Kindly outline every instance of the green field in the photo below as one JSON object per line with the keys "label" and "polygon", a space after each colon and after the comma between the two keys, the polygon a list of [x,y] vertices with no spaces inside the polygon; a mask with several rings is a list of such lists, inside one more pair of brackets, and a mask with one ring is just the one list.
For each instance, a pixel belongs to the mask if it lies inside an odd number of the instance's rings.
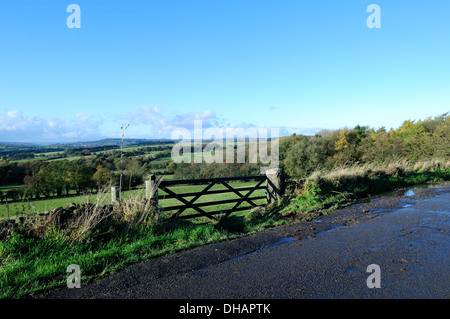
{"label": "green field", "polygon": [[[64,206],[70,203],[80,203],[101,201],[106,204],[111,203],[110,194],[104,194],[99,197],[96,195],[46,199],[38,200],[32,200],[14,203],[7,205],[2,201],[0,203],[0,219],[9,216],[11,217],[23,213],[40,213]],[[58,158],[52,158],[64,153],[60,151],[49,151],[44,153],[35,153],[35,159],[21,160],[15,162],[22,162],[38,160],[53,161],[68,160],[70,161],[82,158],[91,158],[98,154],[105,152],[105,151],[94,152],[90,155],[84,156],[73,156]],[[232,193],[219,194],[204,196],[199,199],[198,202],[203,202],[223,200],[238,198],[236,194]],[[207,185],[191,185],[189,186],[178,186],[172,189],[176,192],[193,192],[202,190]],[[183,204],[174,199],[164,200],[164,192],[160,192],[160,203],[161,207],[165,207]],[[226,209],[233,207],[235,203],[230,203],[212,207],[206,206],[201,209],[208,211]],[[125,155],[129,152],[142,150],[145,146],[126,146],[122,149]],[[180,157],[186,160],[189,159],[191,162],[195,158],[201,157],[203,153],[189,153]],[[10,189],[23,187],[25,185],[8,185],[0,187],[0,191],[4,194]],[[170,155],[152,160],[150,163],[163,163],[172,159]],[[136,196],[136,191],[123,192],[123,196]],[[243,186],[251,186],[247,183],[237,182],[232,184],[236,187]],[[166,172],[160,169],[156,170],[151,169],[153,174],[163,174]],[[161,150],[147,152],[147,154],[159,154],[165,151]],[[263,196],[263,191],[259,190],[251,196]],[[211,190],[216,190],[225,187],[221,185],[215,185]],[[173,175],[166,175],[164,179],[173,179]],[[112,146],[111,149],[120,150],[120,147]],[[263,204],[265,200],[259,200],[256,204]],[[184,214],[189,214],[192,210],[186,210]],[[69,195],[73,195],[75,191],[71,190]],[[184,198],[189,201],[192,198]],[[143,190],[141,196],[145,195]],[[159,145],[150,145],[154,147]],[[241,204],[246,206],[246,203]],[[159,144],[163,146],[166,144]]]}
{"label": "green field", "polygon": [[[239,196],[232,192],[228,193],[214,194],[205,195],[199,198],[195,203],[202,203],[239,198]],[[188,185],[184,186],[168,187],[173,191],[178,194],[195,192],[199,192],[204,189],[207,185]],[[164,207],[180,205],[183,204],[174,198],[164,199],[165,192],[159,190],[158,194],[160,207]],[[206,212],[231,209],[236,203],[229,203],[210,206],[204,206],[200,208]],[[256,182],[230,182],[229,185],[235,188],[251,187],[256,185]],[[257,197],[266,195],[264,190],[257,190],[252,193],[250,197]],[[226,187],[220,184],[216,184],[209,190],[219,190],[226,189]],[[186,209],[182,215],[196,214],[199,213],[192,209]],[[265,199],[253,200],[256,205],[265,205]],[[243,207],[250,207],[248,203],[245,202],[240,205]],[[249,191],[240,191],[241,194],[245,196]],[[189,201],[195,197],[184,197],[185,200]]]}
{"label": "green field", "polygon": [[0,186],[0,192],[1,190],[4,194],[5,193],[9,190],[11,189],[20,188],[24,186],[22,185],[7,185],[5,186]]}
{"label": "green field", "polygon": [[71,161],[78,160],[82,158],[91,158],[94,156],[90,155],[86,155],[88,156],[74,156],[59,158],[54,159],[50,159],[48,160],[49,162],[53,161],[57,161],[66,160]]}
{"label": "green field", "polygon": [[[4,204],[0,204],[0,218],[7,218],[8,214],[12,218],[25,212],[25,214],[32,213],[41,213],[52,210],[58,207],[63,207],[70,203],[94,203],[107,204],[111,203],[111,197],[110,193],[96,195],[87,195],[72,197],[28,201],[13,203],[8,205]],[[200,203],[239,198],[234,192],[228,193],[204,195],[195,202]],[[184,193],[199,192],[208,185],[181,185],[179,186],[168,187],[173,191],[178,194]],[[159,190],[158,194],[159,200],[159,204],[161,208],[183,204],[176,199],[164,199],[165,192]],[[205,212],[231,209],[236,203],[229,203],[218,205],[201,207]],[[124,199],[134,196],[145,197],[145,189],[137,189],[139,190],[124,191],[122,195]],[[229,185],[235,188],[244,187],[249,187],[254,186],[257,182],[230,182]],[[256,190],[250,197],[264,196],[264,190]],[[213,190],[225,189],[225,186],[217,184],[210,189]],[[186,209],[183,215],[196,213],[194,209]],[[258,205],[264,205],[265,199],[261,199],[253,202]],[[184,198],[189,202],[194,196]],[[248,206],[248,203],[242,203],[242,207]],[[248,192],[245,191],[240,193],[244,195]]]}
{"label": "green field", "polygon": [[[85,156],[77,155],[65,157],[57,158],[51,158],[64,153],[63,151],[58,151],[39,153],[34,153],[35,158],[19,160],[12,160],[9,162],[14,162],[18,163],[23,162],[29,162],[39,160],[49,161],[66,160],[72,161],[77,160],[81,158],[88,158],[103,154],[104,153],[110,151],[120,151],[120,146],[111,146],[111,149],[93,152],[89,155]],[[129,156],[126,154],[137,150],[138,151],[142,150],[145,146],[123,146],[123,152],[125,156]],[[145,154],[158,154],[163,152],[163,150],[159,150],[155,151],[150,152],[146,151]],[[151,147],[164,146],[167,144],[158,144],[156,145],[150,145]],[[168,158],[160,159],[158,160],[165,160],[170,159],[170,155]]]}

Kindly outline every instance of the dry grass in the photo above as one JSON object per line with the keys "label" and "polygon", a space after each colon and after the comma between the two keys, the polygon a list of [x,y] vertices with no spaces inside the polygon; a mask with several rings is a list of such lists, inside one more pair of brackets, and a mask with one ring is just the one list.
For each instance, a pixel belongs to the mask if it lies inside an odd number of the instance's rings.
{"label": "dry grass", "polygon": [[398,160],[384,164],[365,164],[361,165],[357,163],[349,166],[345,165],[337,167],[330,171],[317,171],[310,175],[310,179],[317,183],[322,182],[320,181],[329,182],[338,185],[344,182],[357,182],[364,178],[372,178],[384,176],[398,177],[417,172],[422,172],[446,169],[450,168],[450,160],[446,159],[431,159],[431,160],[415,162],[410,162],[406,160]]}
{"label": "dry grass", "polygon": [[132,227],[137,225],[152,226],[157,224],[159,220],[159,211],[154,202],[153,197],[162,179],[161,177],[155,184],[148,199],[138,194],[130,196],[122,201],[111,203],[111,195],[106,192],[101,192],[95,198],[94,204],[90,195],[85,197],[81,204],[68,204],[64,208],[60,207],[53,210],[45,214],[40,214],[33,212],[24,213],[15,220],[4,221],[0,228],[0,232],[3,237],[12,232],[20,233],[28,237],[39,238],[44,238],[53,231],[57,231],[64,235],[66,239],[73,241],[91,239],[109,232],[113,232],[115,228]]}

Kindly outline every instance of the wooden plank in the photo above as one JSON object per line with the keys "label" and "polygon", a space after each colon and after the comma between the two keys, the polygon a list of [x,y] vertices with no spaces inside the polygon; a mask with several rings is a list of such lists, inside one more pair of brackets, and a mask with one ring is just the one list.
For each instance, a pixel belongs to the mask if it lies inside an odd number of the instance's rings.
{"label": "wooden plank", "polygon": [[[281,195],[281,193],[279,189],[268,179],[267,178],[268,186],[272,186],[271,187],[275,192],[276,193],[279,195]],[[273,194],[272,195],[273,197]]]}
{"label": "wooden plank", "polygon": [[[191,192],[189,193],[177,193],[177,196],[169,195],[159,195],[161,199],[168,199],[180,197],[189,197],[197,195],[200,192]],[[228,189],[224,189],[222,190],[210,190],[204,193],[203,195],[209,195],[227,193],[233,192],[233,190]],[[234,188],[234,190],[239,191],[248,191],[253,189],[253,187],[244,187],[242,188]],[[266,186],[260,186],[255,189],[259,190],[266,189]]]}
{"label": "wooden plank", "polygon": [[271,199],[276,199],[276,196],[272,193],[268,187],[267,187],[266,191],[269,196],[268,198]]}
{"label": "wooden plank", "polygon": [[[241,194],[232,187],[229,184],[224,181],[220,182],[231,191],[232,191],[241,198],[244,198],[244,195]],[[250,204],[250,205],[255,206],[255,204],[249,200],[246,201]],[[254,188],[253,186],[250,191]]]}
{"label": "wooden plank", "polygon": [[[217,201],[200,203],[194,204],[193,205],[197,207],[201,207],[217,205],[240,202],[238,201],[242,200],[239,198],[234,199],[222,200]],[[186,210],[186,205],[174,205],[176,206],[162,207],[165,210],[169,210],[167,211],[185,208]],[[257,197],[253,197],[249,199],[253,200],[266,199],[266,196],[259,196]],[[255,204],[251,206],[253,207],[258,206]]]}
{"label": "wooden plank", "polygon": [[[211,182],[209,185],[200,192],[192,199],[189,202],[191,205],[203,195],[207,191],[213,186],[217,183],[214,182]],[[175,217],[177,217],[188,207],[183,207],[185,208],[181,208],[175,215]],[[179,200],[179,198],[183,198],[181,197],[176,198]],[[197,207],[199,206],[197,205],[196,205]]]}
{"label": "wooden plank", "polygon": [[257,175],[255,176],[250,176],[230,177],[216,178],[202,179],[198,179],[176,180],[165,180],[161,181],[160,186],[169,186],[173,185],[190,184],[204,184],[212,182],[218,183],[224,181],[248,180],[265,180],[267,177],[264,175]]}
{"label": "wooden plank", "polygon": [[242,198],[240,200],[227,214],[228,215],[230,214],[237,209],[240,204],[244,201],[247,201],[247,199],[253,192],[256,188],[257,187],[261,185],[264,181],[265,180],[262,180],[255,185],[254,189],[250,191]]}
{"label": "wooden plank", "polygon": [[[177,198],[180,202],[184,203],[187,207],[187,208],[191,208],[197,211],[201,214],[207,217],[209,216],[206,216],[207,213],[203,211],[203,210],[199,208],[194,206],[187,201],[182,198]],[[164,190],[170,194],[175,195],[177,195],[174,192],[169,189],[165,187],[164,186]]]}

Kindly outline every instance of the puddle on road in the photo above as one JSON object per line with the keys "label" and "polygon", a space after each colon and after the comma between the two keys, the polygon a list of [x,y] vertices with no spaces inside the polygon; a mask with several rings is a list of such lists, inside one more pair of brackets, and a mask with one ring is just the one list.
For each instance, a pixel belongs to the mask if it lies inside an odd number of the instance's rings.
{"label": "puddle on road", "polygon": [[212,267],[207,265],[208,266],[203,266],[203,267],[192,271],[192,273],[198,276],[203,277],[204,275],[204,271],[209,269]]}
{"label": "puddle on road", "polygon": [[244,254],[236,256],[233,257],[225,261],[231,261],[240,259],[251,255],[257,252],[270,248],[278,247],[279,246],[290,243],[294,240],[294,237],[286,237],[282,238],[278,241],[272,244],[265,246],[262,247],[254,251]]}
{"label": "puddle on road", "polygon": [[[276,247],[290,243],[294,240],[294,237],[284,237],[274,243],[269,245],[263,246],[256,250],[240,255],[232,257],[222,262],[234,261],[235,260],[241,259],[263,250]],[[212,267],[208,265],[192,271],[193,274],[199,276],[204,276],[204,271],[205,271],[211,268]]]}
{"label": "puddle on road", "polygon": [[450,182],[440,182],[438,183],[432,183],[428,184],[418,185],[413,188],[405,189],[401,189],[395,190],[380,194],[370,198],[368,198],[361,200],[361,203],[372,203],[381,200],[386,196],[401,197],[410,197],[415,196],[418,189],[437,189],[442,188],[444,189],[450,185]]}
{"label": "puddle on road", "polygon": [[286,237],[279,240],[279,241],[273,244],[267,246],[264,248],[271,248],[286,244],[292,242],[294,239],[294,237]]}
{"label": "puddle on road", "polygon": [[345,268],[344,274],[348,274],[353,273],[360,271],[360,269],[356,268],[347,268],[346,270]]}
{"label": "puddle on road", "polygon": [[406,191],[405,192],[403,196],[407,197],[414,196],[415,194],[414,189],[409,189]]}

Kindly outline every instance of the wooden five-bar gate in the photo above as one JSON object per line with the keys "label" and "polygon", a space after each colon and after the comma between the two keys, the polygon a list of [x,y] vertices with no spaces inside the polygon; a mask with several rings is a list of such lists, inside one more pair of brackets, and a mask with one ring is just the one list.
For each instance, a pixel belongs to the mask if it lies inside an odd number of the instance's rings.
{"label": "wooden five-bar gate", "polygon": [[[181,204],[163,207],[164,211],[171,212],[173,217],[183,219],[199,217],[206,217],[214,220],[214,215],[223,214],[227,216],[234,212],[248,210],[259,205],[254,202],[258,200],[266,199],[266,203],[278,198],[281,194],[280,183],[271,179],[269,175],[259,175],[257,176],[229,177],[201,179],[175,180],[163,180],[156,183],[154,175],[150,181],[148,181],[147,188],[155,188],[152,194],[158,206],[161,199],[177,199]],[[238,198],[201,202],[197,202],[202,196],[226,193],[234,193]],[[176,193],[172,188],[179,185],[206,185],[202,190],[194,192]],[[231,208],[210,211],[206,211],[201,207],[213,206],[235,203]],[[229,184],[233,181],[253,181],[257,183],[253,186],[237,187]],[[253,196],[257,190],[265,190],[265,196]],[[225,188],[217,189],[211,189],[216,185],[223,185]],[[185,213],[189,209],[193,209],[196,213]],[[159,190],[164,191],[164,195],[158,194]],[[190,199],[185,199],[191,197]],[[250,206],[244,204],[249,204]]]}

